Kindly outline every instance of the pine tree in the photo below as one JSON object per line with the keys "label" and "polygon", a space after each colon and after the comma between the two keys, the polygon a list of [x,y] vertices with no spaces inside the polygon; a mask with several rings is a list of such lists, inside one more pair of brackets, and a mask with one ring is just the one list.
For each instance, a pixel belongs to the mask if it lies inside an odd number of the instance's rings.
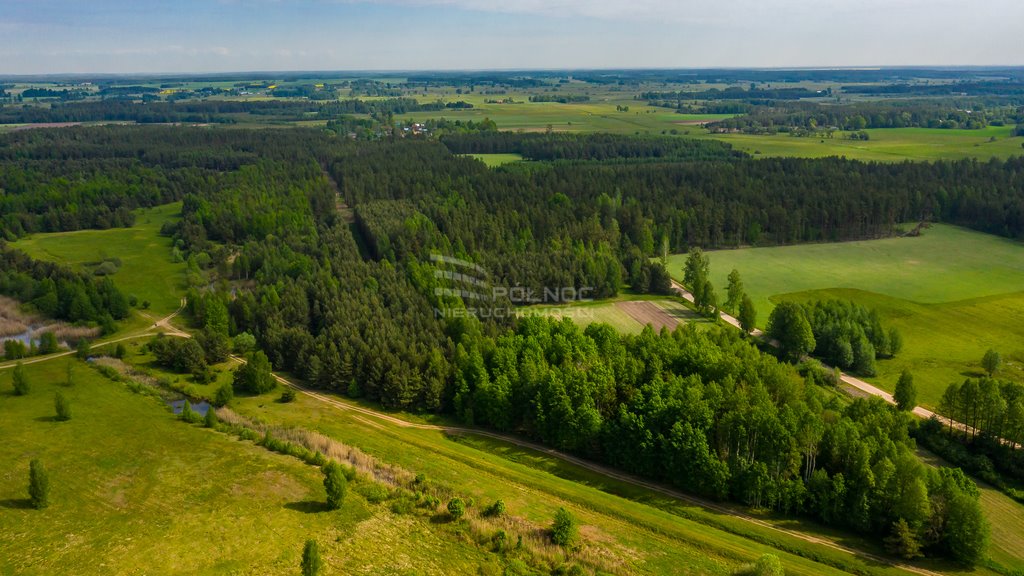
{"label": "pine tree", "polygon": [[37,509],[41,509],[46,508],[49,504],[49,493],[50,489],[48,475],[46,471],[39,460],[34,459],[30,462],[29,485],[29,493],[32,506]]}
{"label": "pine tree", "polygon": [[887,550],[891,553],[899,556],[907,560],[917,558],[922,556],[920,543],[917,536],[906,521],[901,517],[899,520],[893,523],[891,534],[884,539]]}
{"label": "pine tree", "polygon": [[207,428],[216,428],[219,421],[218,417],[217,417],[215,408],[212,406],[208,406],[206,414],[204,418],[204,426]]}

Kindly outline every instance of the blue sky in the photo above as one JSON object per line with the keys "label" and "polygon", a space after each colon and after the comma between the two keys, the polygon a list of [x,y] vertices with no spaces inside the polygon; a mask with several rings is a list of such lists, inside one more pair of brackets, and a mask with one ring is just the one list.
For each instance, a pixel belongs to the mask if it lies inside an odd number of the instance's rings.
{"label": "blue sky", "polygon": [[99,0],[0,0],[0,74],[72,73],[195,72],[262,70],[373,70],[757,66],[762,67],[815,66],[1024,64],[1024,2],[1017,0],[508,0],[499,3],[482,0]]}

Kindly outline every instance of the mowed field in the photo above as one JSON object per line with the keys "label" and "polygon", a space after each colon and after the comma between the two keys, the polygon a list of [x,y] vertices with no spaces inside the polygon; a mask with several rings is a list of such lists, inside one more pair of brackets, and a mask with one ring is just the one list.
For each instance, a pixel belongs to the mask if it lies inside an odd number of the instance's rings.
{"label": "mowed field", "polygon": [[[989,347],[1000,351],[1004,359],[1003,377],[1024,380],[1024,244],[948,225],[934,225],[919,236],[868,241],[715,251],[709,253],[715,287],[723,294],[730,270],[738,269],[759,313],[758,325],[764,327],[775,302],[785,299],[804,301],[815,299],[846,298],[879,310],[887,323],[898,328],[904,336],[904,351],[894,359],[878,362],[879,376],[868,380],[891,392],[902,368],[910,368],[915,375],[921,404],[934,409],[946,385],[980,373],[980,359]],[[670,258],[669,272],[681,280],[685,254]]]}
{"label": "mowed field", "polygon": [[[0,372],[0,502],[0,574],[297,574],[303,545],[308,538],[318,539],[328,574],[427,574],[476,573],[478,566],[497,570],[497,559],[449,531],[435,529],[426,521],[394,516],[385,506],[373,505],[351,489],[340,511],[317,511],[325,498],[320,469],[216,432],[179,422],[157,398],[135,394],[79,362],[74,363],[74,386],[64,387],[65,359],[25,367],[34,388],[28,397],[11,396],[10,370]],[[41,511],[28,508],[27,484],[29,460],[39,458],[50,473],[51,507]],[[66,422],[53,422],[54,394],[58,389],[71,399],[73,418]]]}
{"label": "mowed field", "polygon": [[766,135],[732,134],[708,134],[705,130],[693,131],[695,136],[728,142],[736,148],[756,156],[778,156],[814,158],[832,156],[844,156],[848,158],[869,161],[938,160],[971,157],[987,159],[993,157],[1003,158],[1024,155],[1024,137],[1013,137],[1013,126],[991,126],[980,130],[960,130],[917,128],[869,129],[870,140],[864,141],[844,139],[842,132],[836,132],[834,138],[828,139],[790,136],[786,134]]}
{"label": "mowed field", "polygon": [[149,301],[154,315],[163,316],[177,309],[185,289],[185,264],[172,262],[172,239],[159,234],[162,225],[166,222],[180,217],[181,203],[174,203],[147,209],[137,210],[134,227],[127,228],[36,234],[19,240],[11,245],[35,258],[62,263],[81,269],[91,270],[105,258],[120,258],[122,268],[111,277],[125,295],[137,297],[139,302]]}

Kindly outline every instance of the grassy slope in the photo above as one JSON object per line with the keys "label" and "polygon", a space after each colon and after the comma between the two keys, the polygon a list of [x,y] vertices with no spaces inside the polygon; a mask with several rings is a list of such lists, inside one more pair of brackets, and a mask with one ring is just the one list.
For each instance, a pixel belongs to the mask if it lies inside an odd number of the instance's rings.
{"label": "grassy slope", "polygon": [[[738,269],[759,313],[759,325],[764,326],[774,302],[782,298],[802,300],[836,297],[848,298],[877,309],[904,334],[904,352],[894,360],[879,362],[879,376],[872,381],[891,391],[901,370],[907,366],[915,372],[921,403],[934,407],[947,384],[979,370],[980,357],[992,346],[1004,354],[1005,376],[1024,380],[1021,364],[1024,360],[1024,246],[1012,241],[951,226],[935,225],[918,238],[896,238],[873,241],[716,251],[709,253],[715,286],[723,292],[729,270]],[[679,279],[685,255],[675,255],[670,260],[669,271]]]}
{"label": "grassy slope", "polygon": [[[543,454],[478,437],[456,441],[439,432],[402,429],[357,414],[345,412],[301,396],[294,405],[284,405],[261,398],[240,398],[236,403],[235,410],[270,421],[314,429],[345,442],[353,443],[379,458],[426,474],[429,478],[454,487],[483,503],[502,497],[512,513],[545,525],[559,506],[565,506],[580,518],[587,538],[615,551],[622,559],[624,573],[656,574],[677,573],[731,573],[738,565],[768,551],[780,555],[789,574],[828,574],[837,572],[828,566],[772,549],[749,539],[686,519],[691,516],[739,530],[748,530],[829,556],[851,560],[867,570],[870,565],[838,552],[833,552],[714,513],[589,473]],[[871,568],[872,573],[894,573],[894,569]]]}
{"label": "grassy slope", "polygon": [[128,228],[37,234],[17,241],[12,245],[37,258],[87,268],[106,257],[119,257],[123,266],[112,278],[125,294],[138,296],[139,302],[150,300],[154,315],[163,316],[177,309],[185,286],[185,265],[171,261],[171,239],[158,234],[163,223],[180,217],[180,202],[137,211],[135,226]]}
{"label": "grassy slope", "polygon": [[[135,574],[142,570],[163,574],[276,574],[296,572],[305,539],[316,538],[331,573],[407,574],[413,565],[423,574],[473,573],[478,565],[495,564],[495,558],[422,521],[393,516],[382,507],[372,506],[351,489],[342,510],[335,512],[307,512],[325,497],[318,469],[220,434],[180,423],[154,398],[136,395],[81,364],[76,364],[76,384],[68,389],[54,384],[64,379],[64,360],[26,367],[35,387],[29,397],[10,396],[10,370],[0,373],[0,517],[0,574],[53,574],[73,568],[75,574]],[[51,507],[41,512],[26,508],[28,462],[39,457],[50,471]],[[59,388],[72,400],[73,418],[67,422],[52,422],[53,394]]]}

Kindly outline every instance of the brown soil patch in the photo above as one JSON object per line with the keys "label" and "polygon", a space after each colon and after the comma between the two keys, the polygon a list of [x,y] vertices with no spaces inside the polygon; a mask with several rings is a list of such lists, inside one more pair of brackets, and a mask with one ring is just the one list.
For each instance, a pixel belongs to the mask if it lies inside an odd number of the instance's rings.
{"label": "brown soil patch", "polygon": [[666,327],[671,331],[679,324],[679,320],[671,315],[663,309],[651,302],[647,301],[618,302],[616,306],[642,325],[650,324],[656,332],[660,331],[662,327]]}

